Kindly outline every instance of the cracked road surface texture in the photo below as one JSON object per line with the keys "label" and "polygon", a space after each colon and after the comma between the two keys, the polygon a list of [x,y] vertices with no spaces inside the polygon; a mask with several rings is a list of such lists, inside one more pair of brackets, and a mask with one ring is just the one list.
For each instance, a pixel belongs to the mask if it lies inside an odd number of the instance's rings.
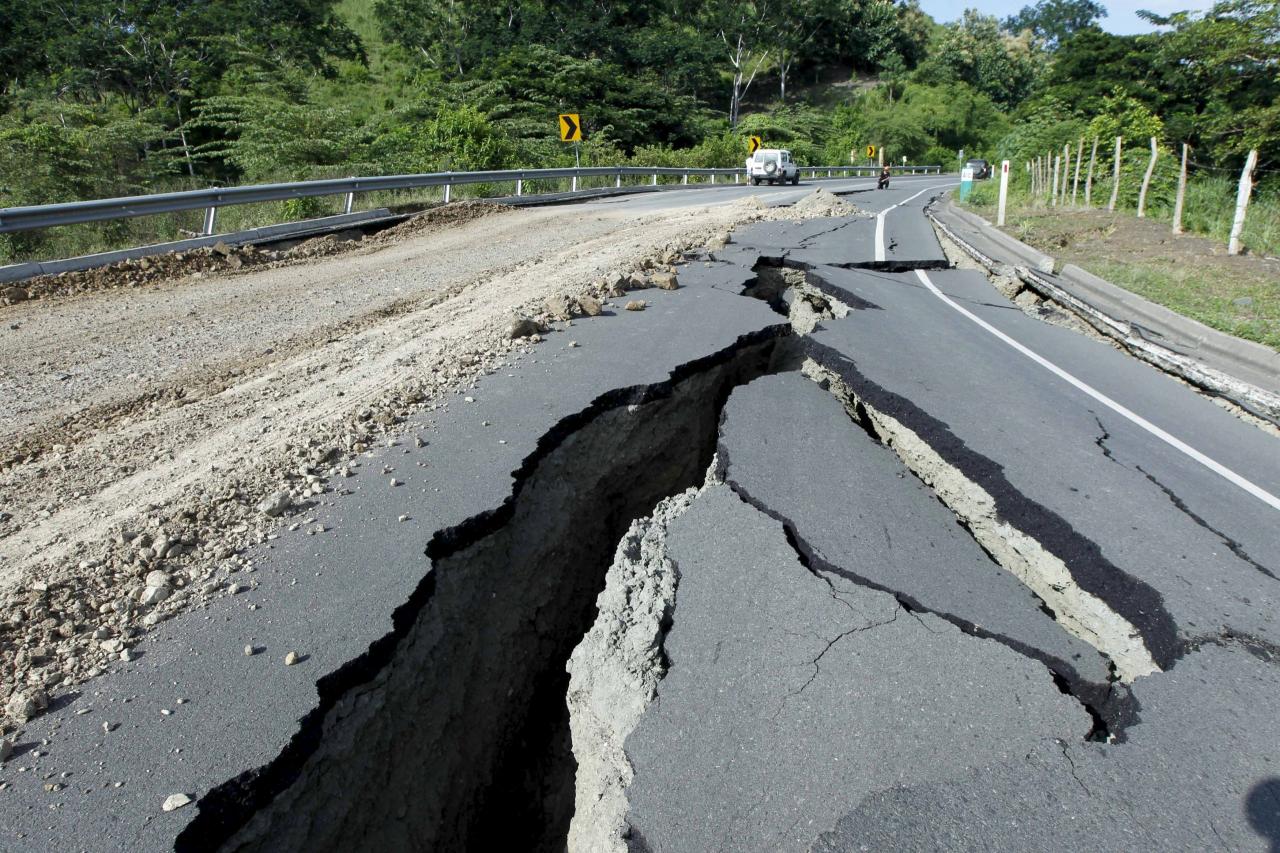
{"label": "cracked road surface texture", "polygon": [[680,572],[674,626],[664,641],[671,664],[656,701],[626,743],[636,774],[630,789],[632,836],[652,850],[803,850],[847,803],[857,803],[873,792],[911,780],[949,778],[969,767],[1024,754],[1046,738],[1078,742],[1090,729],[1090,719],[1071,698],[1057,690],[1046,668],[1000,644],[968,636],[931,614],[907,612],[891,595],[852,585],[833,584],[806,569],[779,524],[744,502],[727,486],[706,491],[668,531],[668,553]]}
{"label": "cracked road surface texture", "polygon": [[[753,225],[680,267],[678,290],[645,290],[646,308],[561,323],[425,418],[413,434],[387,433],[351,455],[351,476],[292,511],[277,536],[243,548],[222,582],[242,585],[129,640],[132,658],[73,690],[54,690],[48,712],[14,730],[13,755],[0,764],[0,850],[121,850],[564,849],[575,804],[609,784],[611,824],[589,834],[593,850],[1131,849],[1274,849],[1280,838],[1278,512],[1260,496],[1280,493],[1280,442],[1117,350],[1025,316],[978,274],[949,270],[920,209],[947,183],[932,176],[850,196],[861,216]],[[583,204],[572,214],[638,220],[759,195],[794,202],[811,190],[726,187]],[[641,561],[611,560],[636,521],[669,496],[684,495]],[[576,644],[593,641],[577,661],[616,657],[575,695],[565,666]],[[580,702],[591,703],[594,741],[569,743]],[[591,606],[618,565],[652,578],[618,587]],[[1068,374],[1074,383],[1010,345],[997,331]],[[594,269],[589,248],[573,254],[584,276]],[[192,802],[169,812],[161,804],[180,792]]]}
{"label": "cracked road surface texture", "polygon": [[[1274,439],[1151,368],[1107,346],[1024,315],[977,273],[934,269],[932,240],[918,241],[915,264],[871,263],[862,220],[822,230],[817,223],[753,225],[719,258],[745,271],[759,260],[803,270],[806,283],[854,310],[829,312],[797,344],[805,371],[761,378],[731,394],[720,425],[719,460],[725,484],[744,504],[702,498],[669,532],[670,559],[681,568],[673,625],[665,641],[672,666],[626,746],[637,773],[629,791],[632,849],[876,850],[881,849],[1274,849],[1280,836],[1280,752],[1274,708],[1280,692],[1276,573],[1280,568],[1280,447]],[[795,601],[774,601],[786,573],[814,579],[784,586],[815,618],[832,609],[831,596],[891,596],[918,620],[859,632],[836,619],[822,629],[794,618]],[[966,696],[937,678],[935,666],[978,689],[983,708],[968,713],[1000,730],[994,746],[945,713],[964,706]],[[945,624],[953,640],[938,647],[906,639],[886,661],[879,643],[897,625]],[[1106,636],[1122,625],[1153,663],[1123,675]],[[1050,698],[1067,703],[1091,725],[1064,734]],[[1045,599],[1063,589],[1048,563],[1065,566],[1077,597]],[[900,700],[926,684],[909,720],[894,716]],[[793,704],[797,696],[821,696],[811,718]],[[983,749],[1007,752],[988,763]]]}

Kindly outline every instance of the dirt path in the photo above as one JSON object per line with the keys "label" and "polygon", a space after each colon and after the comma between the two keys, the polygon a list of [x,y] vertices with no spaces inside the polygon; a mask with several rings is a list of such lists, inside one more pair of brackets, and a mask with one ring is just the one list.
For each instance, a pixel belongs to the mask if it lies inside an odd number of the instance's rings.
{"label": "dirt path", "polygon": [[509,339],[508,327],[515,316],[537,316],[555,295],[600,292],[619,275],[663,263],[733,227],[771,214],[753,200],[639,215],[622,206],[517,210],[303,264],[234,274],[212,275],[0,307],[0,677],[0,701],[40,692],[96,675],[150,625],[212,596],[234,593],[244,547],[264,540],[284,520],[260,506],[265,497],[295,502],[340,488],[343,467],[373,443],[414,426],[413,418],[447,393],[534,350],[536,338]]}

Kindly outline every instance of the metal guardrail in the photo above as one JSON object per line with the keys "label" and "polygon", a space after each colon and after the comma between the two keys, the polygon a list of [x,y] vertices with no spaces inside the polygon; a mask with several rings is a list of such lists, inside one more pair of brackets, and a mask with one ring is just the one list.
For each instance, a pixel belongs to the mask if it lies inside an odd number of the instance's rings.
{"label": "metal guardrail", "polygon": [[[209,189],[0,209],[0,233],[4,233],[193,210],[205,210],[203,234],[212,235],[218,207],[322,196],[345,195],[345,212],[351,212],[356,194],[382,191],[443,186],[447,203],[454,185],[498,183],[515,183],[515,196],[523,196],[526,181],[569,179],[575,192],[583,178],[612,178],[620,189],[624,177],[649,178],[656,187],[659,177],[679,176],[686,185],[690,177],[733,178],[735,183],[746,177],[743,168],[615,167],[585,167],[577,168],[455,172],[318,180]],[[874,175],[878,167],[823,166],[799,168],[801,175],[816,178],[826,172],[826,177]],[[941,166],[892,166],[897,174],[940,174]]]}

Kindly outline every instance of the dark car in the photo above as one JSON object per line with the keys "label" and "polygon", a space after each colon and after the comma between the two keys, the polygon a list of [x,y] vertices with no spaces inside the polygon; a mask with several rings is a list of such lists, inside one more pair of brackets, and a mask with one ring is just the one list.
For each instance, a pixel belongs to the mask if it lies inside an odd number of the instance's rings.
{"label": "dark car", "polygon": [[981,159],[973,159],[966,162],[964,168],[972,169],[974,180],[984,180],[992,177],[992,166],[988,161]]}

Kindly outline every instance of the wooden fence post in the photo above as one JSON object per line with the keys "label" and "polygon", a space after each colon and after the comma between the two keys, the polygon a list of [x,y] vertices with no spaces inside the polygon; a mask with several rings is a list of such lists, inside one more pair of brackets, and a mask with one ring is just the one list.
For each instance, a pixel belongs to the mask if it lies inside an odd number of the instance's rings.
{"label": "wooden fence post", "polygon": [[1137,214],[1137,218],[1145,218],[1145,201],[1156,163],[1158,154],[1158,150],[1156,137],[1152,136],[1150,140],[1151,154],[1148,166],[1144,175],[1138,199]]}
{"label": "wooden fence post", "polygon": [[1071,203],[1073,207],[1077,205],[1077,195],[1079,187],[1080,176],[1083,148],[1083,138],[1079,138],[1078,142],[1072,188],[1072,194]]}
{"label": "wooden fence post", "polygon": [[1051,206],[1057,206],[1058,199],[1059,177],[1059,170],[1061,155],[1055,153],[1053,164],[1053,176],[1052,185]]}
{"label": "wooden fence post", "polygon": [[1115,137],[1115,147],[1113,177],[1113,184],[1110,199],[1108,206],[1108,211],[1114,211],[1117,203],[1121,168],[1122,142],[1123,138],[1120,136]]}
{"label": "wooden fence post", "polygon": [[1070,172],[1070,148],[1069,143],[1063,145],[1062,166],[1062,177],[1060,205],[1065,207],[1067,193],[1068,179]]}
{"label": "wooden fence post", "polygon": [[1181,164],[1172,225],[1172,234],[1177,235],[1183,233],[1182,222],[1187,176],[1188,146],[1184,141],[1182,148]]}
{"label": "wooden fence post", "polygon": [[1091,155],[1089,163],[1085,186],[1084,203],[1086,207],[1091,207],[1091,191],[1096,159],[1098,145],[1099,139],[1095,137],[1092,144]]}
{"label": "wooden fence post", "polygon": [[1258,154],[1257,149],[1253,149],[1249,153],[1239,181],[1236,208],[1228,246],[1228,255],[1239,255],[1242,250],[1241,236],[1245,222],[1246,212],[1253,186],[1252,176],[1256,166]]}

